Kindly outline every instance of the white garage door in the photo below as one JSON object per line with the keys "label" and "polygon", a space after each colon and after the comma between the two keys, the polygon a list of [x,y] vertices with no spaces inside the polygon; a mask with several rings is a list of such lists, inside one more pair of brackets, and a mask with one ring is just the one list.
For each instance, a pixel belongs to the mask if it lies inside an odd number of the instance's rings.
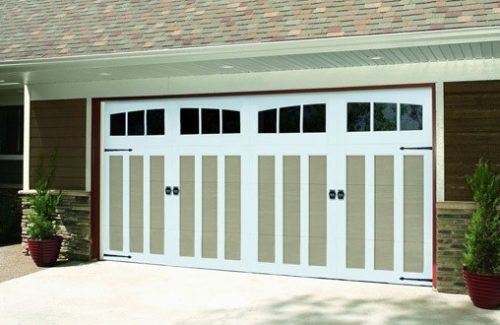
{"label": "white garage door", "polygon": [[124,101],[104,102],[102,136],[103,140],[101,218],[101,251],[103,259],[241,271],[399,283],[430,284],[432,264],[432,108],[430,88],[343,92]]}

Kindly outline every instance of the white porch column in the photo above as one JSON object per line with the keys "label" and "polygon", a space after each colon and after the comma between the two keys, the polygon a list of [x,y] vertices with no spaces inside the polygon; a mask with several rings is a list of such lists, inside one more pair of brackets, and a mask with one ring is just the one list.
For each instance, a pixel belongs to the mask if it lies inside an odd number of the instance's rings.
{"label": "white porch column", "polygon": [[445,200],[445,156],[444,133],[444,82],[437,82],[435,88],[436,94],[436,110],[435,114],[436,122],[436,146],[435,150],[436,156],[436,200],[440,202]]}
{"label": "white porch column", "polygon": [[24,118],[23,125],[24,135],[23,144],[23,190],[25,191],[30,189],[30,96],[29,89],[27,83],[24,86]]}

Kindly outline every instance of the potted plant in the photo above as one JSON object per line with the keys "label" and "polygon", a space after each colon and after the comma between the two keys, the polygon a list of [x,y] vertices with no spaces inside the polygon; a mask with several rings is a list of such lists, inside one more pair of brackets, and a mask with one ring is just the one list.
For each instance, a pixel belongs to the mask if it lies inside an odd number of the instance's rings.
{"label": "potted plant", "polygon": [[28,217],[27,224],[28,246],[31,257],[37,266],[53,266],[57,260],[60,252],[62,238],[59,234],[61,223],[59,218],[57,218],[57,209],[61,201],[62,192],[55,193],[49,190],[50,178],[42,178],[37,182],[36,189],[36,193],[26,198],[31,205],[32,212]]}
{"label": "potted plant", "polygon": [[472,219],[466,234],[466,239],[464,259],[464,276],[469,295],[474,305],[481,308],[496,308],[500,303],[500,215],[497,208],[500,203],[500,177],[492,171],[488,162],[480,160],[473,175],[466,180],[473,194],[473,198],[477,205],[477,209],[473,212]]}

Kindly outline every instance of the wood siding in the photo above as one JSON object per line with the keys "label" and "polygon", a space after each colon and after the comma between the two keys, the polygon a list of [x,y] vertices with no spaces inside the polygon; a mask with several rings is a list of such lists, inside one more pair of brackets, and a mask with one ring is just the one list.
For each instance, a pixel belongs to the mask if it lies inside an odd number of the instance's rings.
{"label": "wood siding", "polygon": [[38,167],[42,158],[45,166],[46,171],[50,165],[50,157],[57,151],[57,168],[53,182],[53,187],[58,189],[75,190],[85,190],[85,147],[86,125],[86,99],[80,99],[70,100],[36,101],[31,102],[30,137],[30,187],[34,187],[35,182],[39,176]]}
{"label": "wood siding", "polygon": [[500,173],[500,81],[482,81],[475,82],[445,83],[445,200],[450,201],[470,201],[472,197],[466,183],[466,178],[473,173],[475,165],[481,157],[490,161],[494,170]]}

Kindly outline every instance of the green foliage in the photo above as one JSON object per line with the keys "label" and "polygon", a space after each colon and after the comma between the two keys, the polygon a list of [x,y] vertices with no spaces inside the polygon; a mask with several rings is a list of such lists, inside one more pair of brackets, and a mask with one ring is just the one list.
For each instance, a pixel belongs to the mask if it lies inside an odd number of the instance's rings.
{"label": "green foliage", "polygon": [[55,235],[56,235],[60,227],[59,223],[54,220],[52,221],[45,218],[39,216],[33,213],[33,214],[29,215],[28,220],[28,234],[31,239],[38,240],[51,239]]}
{"label": "green foliage", "polygon": [[41,170],[43,170],[43,160],[41,160],[39,167],[39,179],[35,185],[36,193],[27,198],[31,206],[32,212],[28,218],[28,228],[27,232],[30,238],[37,240],[49,239],[56,235],[60,229],[61,224],[59,219],[57,217],[57,209],[61,201],[62,192],[55,193],[49,190],[51,183],[51,179],[53,178],[56,169],[55,154],[52,158],[51,167],[48,175],[46,176],[41,175]]}
{"label": "green foliage", "polygon": [[474,211],[471,222],[466,235],[466,250],[464,256],[464,262],[467,270],[474,273],[487,274],[500,274],[500,215],[496,208],[500,203],[500,176],[496,175],[491,169],[488,162],[480,160],[476,167],[475,173],[467,179],[468,184],[473,194],[473,198],[479,207]]}

